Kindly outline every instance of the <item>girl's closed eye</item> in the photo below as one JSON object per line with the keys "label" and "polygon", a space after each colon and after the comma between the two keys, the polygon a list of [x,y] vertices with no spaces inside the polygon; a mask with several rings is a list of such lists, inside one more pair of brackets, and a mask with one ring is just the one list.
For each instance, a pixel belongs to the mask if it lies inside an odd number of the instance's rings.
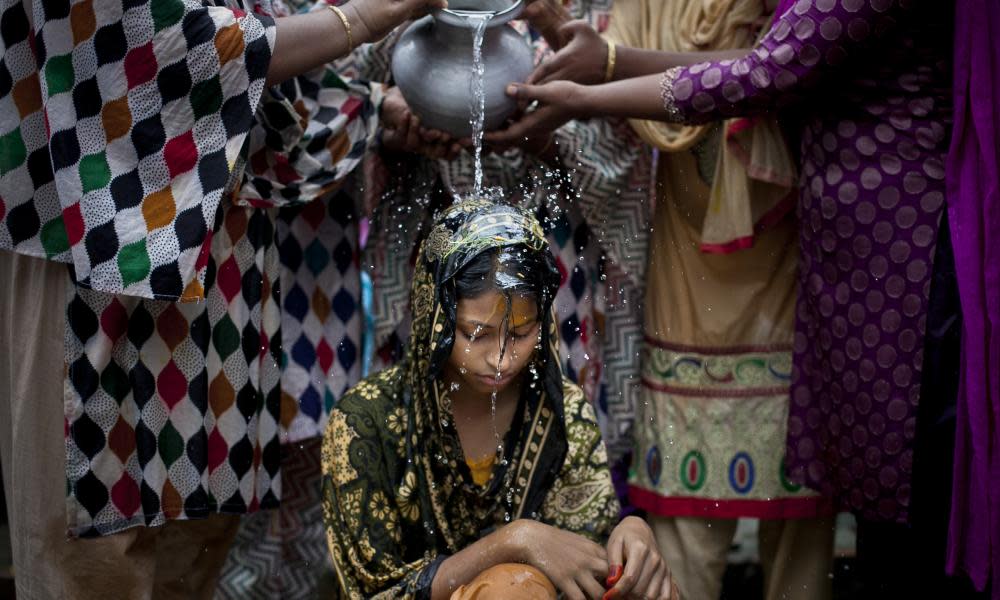
{"label": "girl's closed eye", "polygon": [[488,338],[492,335],[489,331],[482,330],[476,331],[468,331],[461,329],[459,330],[463,337],[471,343],[474,343],[482,341]]}
{"label": "girl's closed eye", "polygon": [[535,327],[530,327],[519,331],[517,330],[511,332],[511,338],[516,340],[520,340],[535,335]]}

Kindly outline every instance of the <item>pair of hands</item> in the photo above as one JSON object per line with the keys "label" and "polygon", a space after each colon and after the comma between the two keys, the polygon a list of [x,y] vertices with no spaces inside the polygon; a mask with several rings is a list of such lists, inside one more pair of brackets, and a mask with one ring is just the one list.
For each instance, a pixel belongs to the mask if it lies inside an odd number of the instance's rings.
{"label": "pair of hands", "polygon": [[626,517],[614,529],[605,548],[579,535],[534,521],[522,520],[510,525],[514,530],[511,534],[522,553],[524,561],[543,571],[568,600],[626,600],[679,600],[667,566],[658,550],[651,530],[644,520],[634,517]]}
{"label": "pair of hands", "polygon": [[607,44],[597,31],[585,21],[578,20],[563,22],[552,34],[561,45],[556,53],[537,67],[524,84],[511,84],[507,90],[508,94],[517,100],[522,108],[531,106],[503,129],[487,133],[484,139],[488,144],[500,146],[515,144],[520,140],[530,139],[548,135],[572,119],[589,117],[583,97],[588,86],[604,82],[608,53]]}
{"label": "pair of hands", "polygon": [[[574,96],[582,86],[602,81],[607,57],[607,46],[597,32],[584,21],[573,21],[560,0],[529,0],[523,14],[534,29],[542,34],[551,48],[559,51],[540,65],[531,75],[525,85],[512,86],[513,96],[519,100],[522,110],[534,99],[541,105],[536,111],[524,113],[504,129],[485,134],[484,139],[489,151],[502,152],[514,147],[536,154],[548,147],[554,131],[575,116],[565,109],[575,105]],[[461,150],[472,145],[470,140],[457,140],[443,132],[423,128],[396,88],[390,88],[382,105],[383,144],[392,151],[422,154],[431,158],[454,159]]]}
{"label": "pair of hands", "polygon": [[392,87],[387,90],[381,106],[380,121],[383,129],[382,144],[386,149],[395,152],[418,154],[434,159],[453,160],[463,148],[473,145],[470,139],[458,140],[442,131],[422,127],[418,117],[414,115],[397,87]]}
{"label": "pair of hands", "polygon": [[[394,152],[418,154],[434,159],[454,160],[462,150],[474,146],[471,138],[457,139],[443,131],[422,127],[419,119],[411,110],[397,87],[391,87],[387,91],[382,103],[380,120],[383,130],[382,143],[385,148]],[[517,147],[536,155],[549,145],[550,132],[543,136],[535,136],[530,139],[517,141],[507,144],[493,144],[483,149],[493,152],[502,152],[512,147]]]}

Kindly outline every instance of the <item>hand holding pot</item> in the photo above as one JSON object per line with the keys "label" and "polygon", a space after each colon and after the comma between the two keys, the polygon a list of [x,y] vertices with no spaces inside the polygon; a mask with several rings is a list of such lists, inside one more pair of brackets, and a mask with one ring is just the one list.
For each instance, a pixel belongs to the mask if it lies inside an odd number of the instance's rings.
{"label": "hand holding pot", "polygon": [[543,85],[510,84],[506,92],[524,106],[536,101],[537,107],[524,113],[501,130],[486,133],[483,140],[491,146],[503,148],[520,145],[528,140],[545,138],[568,121],[585,116],[579,109],[581,104],[580,100],[590,88],[566,81],[556,81]]}
{"label": "hand holding pot", "polygon": [[608,57],[608,48],[607,43],[588,22],[576,19],[563,25],[558,29],[558,37],[566,43],[557,53],[541,63],[529,77],[527,83],[532,84],[563,80],[585,85],[604,83]]}
{"label": "hand holding pot", "polygon": [[506,534],[513,545],[518,548],[519,561],[532,565],[544,573],[568,600],[598,600],[605,591],[598,579],[605,577],[608,559],[604,547],[577,534],[535,521],[522,519],[508,526]]}
{"label": "hand holding pot", "polygon": [[390,151],[423,155],[430,158],[452,160],[462,150],[462,145],[444,132],[422,127],[418,118],[414,115],[397,87],[391,87],[387,91],[381,107],[380,122],[383,128],[382,143],[383,147]]}
{"label": "hand holding pot", "polygon": [[[353,0],[342,7],[349,19],[362,29],[361,35],[357,38],[359,41],[370,42],[378,41],[399,25],[422,15],[429,9],[437,9],[447,8],[447,0]],[[351,19],[352,14],[356,19]]]}
{"label": "hand holding pot", "polygon": [[561,49],[568,40],[564,39],[563,34],[559,31],[564,25],[573,19],[561,0],[527,0],[522,16],[528,21],[531,26],[543,36],[546,42],[553,51]]}

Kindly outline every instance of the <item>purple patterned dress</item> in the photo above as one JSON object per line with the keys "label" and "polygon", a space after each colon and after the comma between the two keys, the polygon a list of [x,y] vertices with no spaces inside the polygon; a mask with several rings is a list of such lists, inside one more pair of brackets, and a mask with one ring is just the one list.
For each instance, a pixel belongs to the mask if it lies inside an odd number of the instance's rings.
{"label": "purple patterned dress", "polygon": [[950,126],[952,3],[915,0],[799,0],[783,15],[757,47],[744,58],[668,70],[663,80],[664,107],[673,120],[695,122],[764,113],[775,108],[801,113],[800,276],[786,463],[792,479],[836,498],[839,506],[866,519],[905,521],[908,515],[924,335],[935,242],[944,205],[944,161]]}

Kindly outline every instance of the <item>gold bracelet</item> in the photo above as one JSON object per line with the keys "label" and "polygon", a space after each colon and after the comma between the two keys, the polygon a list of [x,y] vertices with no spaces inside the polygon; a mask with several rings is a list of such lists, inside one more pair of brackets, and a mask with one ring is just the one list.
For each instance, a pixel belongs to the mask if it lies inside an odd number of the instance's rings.
{"label": "gold bracelet", "polygon": [[347,17],[343,11],[338,7],[329,3],[327,7],[337,15],[341,21],[346,32],[348,43],[348,52],[353,51],[354,47],[351,26]]}
{"label": "gold bracelet", "polygon": [[616,45],[610,40],[606,40],[608,51],[604,82],[609,82],[612,80],[614,73],[616,61]]}

